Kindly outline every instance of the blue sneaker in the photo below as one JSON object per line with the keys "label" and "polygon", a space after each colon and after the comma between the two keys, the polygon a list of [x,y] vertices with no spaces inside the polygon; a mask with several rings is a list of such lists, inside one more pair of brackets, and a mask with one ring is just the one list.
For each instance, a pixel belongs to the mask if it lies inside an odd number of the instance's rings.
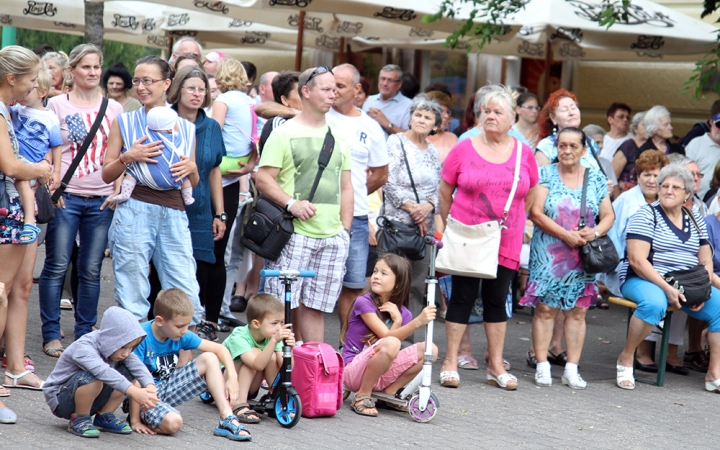
{"label": "blue sneaker", "polygon": [[[218,436],[225,437],[231,440],[242,441],[250,441],[252,437],[247,429],[239,423],[238,419],[233,413],[221,421],[214,431],[214,435]],[[248,431],[247,435],[239,434],[243,431]]]}
{"label": "blue sneaker", "polygon": [[126,421],[122,421],[115,416],[111,411],[107,413],[100,413],[96,414],[93,424],[97,429],[101,431],[119,434],[132,434],[132,429]]}
{"label": "blue sneaker", "polygon": [[97,428],[93,426],[92,417],[88,415],[78,416],[72,413],[71,418],[68,426],[67,431],[78,436],[89,438],[98,438],[100,433]]}

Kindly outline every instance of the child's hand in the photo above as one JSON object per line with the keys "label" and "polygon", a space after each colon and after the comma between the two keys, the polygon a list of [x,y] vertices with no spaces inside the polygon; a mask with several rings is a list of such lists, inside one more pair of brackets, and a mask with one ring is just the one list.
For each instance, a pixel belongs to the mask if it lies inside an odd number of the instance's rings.
{"label": "child's hand", "polygon": [[395,304],[390,302],[386,302],[381,305],[378,309],[382,312],[387,312],[390,316],[392,321],[395,322],[402,321],[402,315],[399,310]]}
{"label": "child's hand", "polygon": [[285,343],[292,348],[294,348],[296,344],[294,336],[294,334],[291,330],[290,332],[286,338],[285,339]]}
{"label": "child's hand", "polygon": [[157,396],[156,392],[151,391],[146,388],[141,389],[133,390],[132,394],[129,394],[133,400],[137,402],[140,406],[146,410],[149,410],[155,407],[160,400]]}
{"label": "child's hand", "polygon": [[435,305],[431,305],[424,308],[418,316],[421,326],[425,325],[432,321],[436,319],[436,309],[437,309]]}
{"label": "child's hand", "polygon": [[151,435],[155,435],[156,433],[154,430],[147,425],[138,420],[139,421],[134,421],[131,423],[131,427],[133,431],[139,434]]}
{"label": "child's hand", "polygon": [[234,405],[237,403],[237,399],[239,395],[239,385],[236,377],[231,377],[226,381],[225,390],[225,395],[228,400],[230,405]]}
{"label": "child's hand", "polygon": [[286,324],[281,328],[273,335],[272,339],[274,339],[276,343],[280,342],[284,339],[293,334],[290,328],[293,324]]}
{"label": "child's hand", "polygon": [[52,185],[48,187],[52,192],[60,187],[61,179],[60,172],[53,172],[52,181]]}

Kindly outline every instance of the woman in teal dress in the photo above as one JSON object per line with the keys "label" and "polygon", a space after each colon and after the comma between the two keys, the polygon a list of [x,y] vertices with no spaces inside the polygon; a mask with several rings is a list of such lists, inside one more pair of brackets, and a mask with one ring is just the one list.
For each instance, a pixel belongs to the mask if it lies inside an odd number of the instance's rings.
{"label": "woman in teal dress", "polygon": [[[585,313],[598,294],[595,275],[584,272],[579,250],[581,246],[607,233],[613,224],[614,216],[609,198],[606,179],[600,171],[583,167],[579,161],[585,152],[586,135],[580,130],[571,126],[557,133],[557,162],[540,168],[540,180],[535,199],[530,211],[530,217],[535,225],[530,254],[529,275],[526,292],[519,304],[537,307],[533,322],[533,341],[537,363],[535,381],[538,386],[552,386],[552,381],[549,363],[547,359],[555,318],[560,309],[565,316],[564,331],[567,347],[567,362],[561,382],[575,389],[584,389],[587,384],[578,373],[577,369],[585,337]],[[589,170],[586,200],[586,227],[578,230],[583,181],[585,170]],[[601,220],[596,224],[597,215]]]}

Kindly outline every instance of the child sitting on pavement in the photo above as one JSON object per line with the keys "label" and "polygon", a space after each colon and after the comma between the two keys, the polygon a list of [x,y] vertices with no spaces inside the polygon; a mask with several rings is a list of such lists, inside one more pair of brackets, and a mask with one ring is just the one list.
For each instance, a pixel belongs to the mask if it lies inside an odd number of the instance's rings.
{"label": "child sitting on pavement", "polygon": [[[387,253],[379,256],[371,278],[371,291],[358,297],[353,304],[344,335],[345,339],[342,355],[346,364],[343,377],[345,389],[356,393],[351,407],[357,414],[376,417],[378,413],[371,397],[373,391],[380,391],[393,397],[421,371],[424,360],[424,343],[418,343],[401,350],[401,341],[418,329],[436,318],[436,305],[426,306],[414,320],[406,305],[409,299],[411,280],[411,267],[409,261],[402,256]],[[386,407],[407,411],[387,402]],[[437,359],[438,350],[434,343],[432,353]]]}
{"label": "child sitting on pavement", "polygon": [[[174,434],[182,428],[183,420],[176,407],[208,390],[213,396],[220,414],[220,422],[214,431],[215,435],[238,441],[252,440],[249,431],[240,424],[230,405],[235,403],[238,395],[237,375],[229,351],[220,344],[201,339],[198,335],[188,330],[194,311],[193,305],[188,295],[180,289],[172,288],[159,292],[154,307],[155,319],[141,324],[148,336],[134,351],[156,379],[158,397],[163,400],[153,408],[140,409],[141,404],[130,401],[130,420],[133,431],[143,434]],[[184,366],[177,367],[180,350],[196,350],[204,352]],[[227,366],[228,381],[224,379],[219,362]]]}
{"label": "child sitting on pavement", "polygon": [[284,304],[277,298],[269,294],[255,294],[248,302],[246,312],[248,325],[235,328],[222,344],[228,348],[233,359],[239,387],[238,403],[233,407],[233,411],[240,421],[244,423],[257,423],[261,421],[257,412],[250,408],[247,397],[255,397],[264,378],[270,384],[275,379],[283,361],[282,349],[284,339],[291,348],[295,346],[294,333],[290,330],[291,324],[284,324]]}
{"label": "child sitting on pavement", "polygon": [[[145,408],[153,408],[159,401],[151,374],[132,351],[145,338],[146,333],[131,313],[118,307],[110,307],[104,314],[100,329],[85,335],[73,343],[64,351],[43,387],[46,402],[55,416],[70,420],[67,431],[82,437],[97,438],[100,431],[122,434],[132,434],[130,426],[116,417],[113,413],[122,403],[126,395]],[[132,385],[131,380],[136,380],[142,388]]]}
{"label": "child sitting on pavement", "polygon": [[169,107],[154,107],[147,114],[147,134],[149,142],[162,141],[162,155],[155,158],[156,163],[136,162],[127,164],[127,170],[122,182],[121,192],[113,198],[116,203],[126,202],[131,196],[137,182],[157,190],[165,190],[180,189],[185,206],[193,204],[192,187],[189,178],[185,178],[182,182],[175,180],[171,170],[172,165],[181,161],[181,156],[190,157],[194,149],[195,130],[192,123],[179,121],[177,112]]}

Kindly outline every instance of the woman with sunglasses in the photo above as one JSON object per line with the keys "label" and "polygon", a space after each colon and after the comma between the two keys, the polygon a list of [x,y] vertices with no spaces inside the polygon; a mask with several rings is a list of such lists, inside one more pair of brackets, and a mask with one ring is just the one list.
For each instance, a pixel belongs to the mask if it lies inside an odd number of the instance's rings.
{"label": "woman with sunglasses", "polygon": [[[150,305],[147,299],[151,289],[148,277],[149,263],[153,262],[163,289],[175,287],[181,289],[189,295],[195,307],[195,313],[191,325],[198,325],[202,311],[199,300],[199,289],[197,279],[187,276],[189,271],[195,271],[191,236],[182,195],[177,189],[159,190],[148,185],[137,183],[129,200],[117,205],[108,235],[115,277],[115,298],[119,305],[130,311],[140,320],[146,318]],[[155,56],[148,56],[138,60],[132,82],[144,107],[135,111],[119,115],[112,125],[102,172],[102,179],[108,183],[118,180],[123,174],[127,165],[133,162],[156,164],[163,153],[161,141],[148,142],[146,132],[148,111],[157,106],[166,106],[166,93],[171,86],[174,72],[167,62]],[[195,125],[183,118],[178,118],[179,131],[173,139],[173,145],[191,147],[190,156],[180,156],[180,161],[169,166],[175,180],[188,178],[194,187],[198,184],[199,176],[195,160]]]}

